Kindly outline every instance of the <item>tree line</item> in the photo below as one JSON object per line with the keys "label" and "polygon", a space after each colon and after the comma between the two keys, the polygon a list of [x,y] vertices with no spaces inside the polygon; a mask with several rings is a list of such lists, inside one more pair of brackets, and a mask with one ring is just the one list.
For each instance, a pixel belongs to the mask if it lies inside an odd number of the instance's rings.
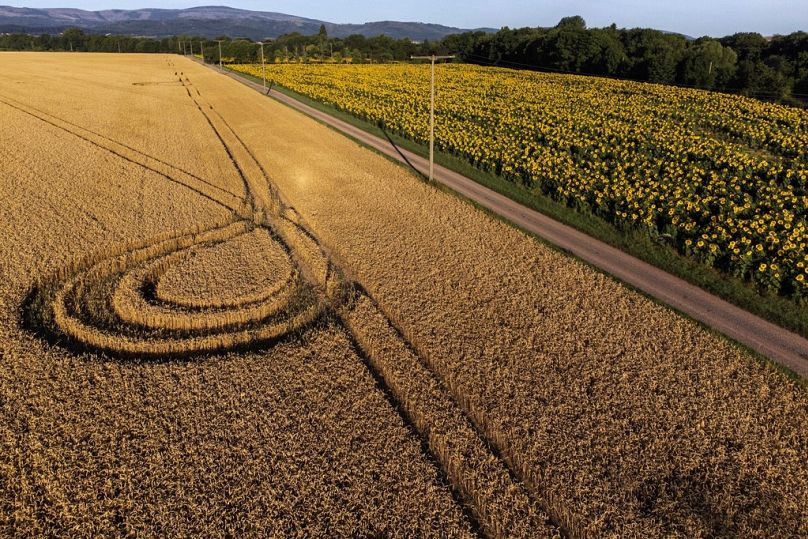
{"label": "tree line", "polygon": [[[287,34],[265,42],[264,51],[267,62],[324,62],[379,63],[409,60],[411,55],[456,54],[459,61],[484,65],[596,75],[733,92],[796,104],[808,104],[808,33],[802,32],[768,38],[756,33],[739,33],[718,39],[706,37],[695,39],[651,29],[588,28],[582,17],[566,17],[552,28],[504,28],[495,33],[472,32],[450,35],[439,41],[416,42],[384,36],[370,37],[359,35],[337,38],[329,37],[324,27],[315,35]],[[39,50],[109,52],[169,52],[204,54],[204,59],[211,63],[219,61],[218,41],[191,36],[178,36],[161,39],[138,37],[85,34],[81,29],[69,29],[59,35],[0,34],[0,50]],[[236,63],[260,62],[260,49],[253,41],[221,36],[222,61]]]}
{"label": "tree line", "polygon": [[758,97],[795,102],[808,102],[808,33],[802,32],[768,38],[756,33],[739,33],[717,39],[706,37],[691,39],[681,35],[649,29],[619,29],[614,26],[589,29],[582,17],[563,18],[554,28],[539,28],[503,29],[494,34],[468,33],[448,36],[441,43],[444,50],[452,50],[466,62],[596,75],[741,93]]}
{"label": "tree line", "polygon": [[45,34],[35,35],[20,33],[0,34],[0,50],[23,51],[27,50],[40,51],[110,52],[143,53],[156,53],[179,52],[178,43],[180,38],[174,37],[159,39],[140,37],[112,35],[88,34],[78,28],[70,28],[58,35]]}

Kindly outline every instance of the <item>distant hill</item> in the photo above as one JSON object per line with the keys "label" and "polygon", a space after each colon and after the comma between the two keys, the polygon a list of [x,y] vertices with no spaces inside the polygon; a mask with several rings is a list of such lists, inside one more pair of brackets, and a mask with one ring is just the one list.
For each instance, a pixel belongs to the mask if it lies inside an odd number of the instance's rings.
{"label": "distant hill", "polygon": [[[419,22],[378,21],[361,24],[339,24],[280,13],[243,10],[222,6],[206,6],[183,9],[153,9],[88,11],[69,8],[45,8],[41,9],[0,6],[0,32],[59,33],[69,27],[77,27],[91,33],[163,37],[181,34],[188,34],[211,38],[223,35],[255,39],[272,38],[288,33],[297,32],[306,35],[317,33],[321,25],[325,25],[329,35],[333,37],[345,37],[352,34],[359,34],[369,37],[384,35],[394,38],[408,38],[419,41],[426,40],[438,40],[448,35],[469,30]],[[480,30],[494,32],[494,28]]]}

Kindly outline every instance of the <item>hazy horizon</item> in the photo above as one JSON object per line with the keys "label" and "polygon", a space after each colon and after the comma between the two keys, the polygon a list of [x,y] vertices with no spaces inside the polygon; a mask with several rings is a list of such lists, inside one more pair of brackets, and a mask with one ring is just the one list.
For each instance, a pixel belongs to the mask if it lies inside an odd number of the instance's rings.
{"label": "hazy horizon", "polygon": [[681,33],[696,37],[707,35],[719,37],[739,32],[758,32],[764,35],[785,34],[808,29],[808,8],[798,0],[770,0],[764,3],[756,0],[717,0],[710,2],[683,0],[676,2],[644,2],[640,0],[543,0],[533,1],[521,0],[493,3],[488,0],[446,1],[442,3],[420,0],[394,5],[363,1],[344,4],[314,0],[268,2],[256,0],[235,0],[231,2],[214,2],[179,0],[166,0],[157,7],[141,0],[118,0],[112,4],[99,0],[70,0],[64,3],[52,0],[32,0],[25,3],[0,0],[0,5],[33,8],[74,8],[94,11],[116,9],[177,9],[216,5],[259,11],[277,12],[336,23],[360,23],[385,20],[425,22],[463,28],[499,27],[553,26],[564,16],[581,15],[590,27],[603,27],[613,23],[623,28],[646,27]]}

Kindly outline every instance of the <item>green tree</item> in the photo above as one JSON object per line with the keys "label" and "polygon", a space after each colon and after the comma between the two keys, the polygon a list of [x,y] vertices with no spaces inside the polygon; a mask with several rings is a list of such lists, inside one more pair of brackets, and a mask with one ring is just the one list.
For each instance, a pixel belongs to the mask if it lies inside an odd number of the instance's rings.
{"label": "green tree", "polygon": [[730,47],[736,52],[739,61],[749,60],[756,61],[761,60],[769,43],[763,36],[758,33],[750,33],[739,33],[720,39],[722,45]]}
{"label": "green tree", "polygon": [[730,82],[736,71],[737,55],[731,48],[722,46],[717,40],[707,38],[699,40],[688,48],[680,68],[680,83],[707,88],[724,87]]}
{"label": "green tree", "polygon": [[613,24],[610,28],[590,30],[593,42],[592,50],[593,52],[585,62],[583,66],[583,70],[588,73],[604,75],[613,75],[617,74],[621,66],[628,61],[624,48],[616,28]]}
{"label": "green tree", "polygon": [[591,64],[600,51],[598,44],[591,33],[586,30],[586,24],[582,17],[568,17],[560,21],[556,28],[551,30],[544,41],[545,55],[553,67],[567,71],[580,72],[582,67],[587,64]]}
{"label": "green tree", "polygon": [[583,31],[587,28],[585,20],[580,16],[570,16],[562,18],[556,26],[556,29],[559,29],[573,31]]}
{"label": "green tree", "polygon": [[796,65],[795,80],[793,91],[796,94],[800,94],[801,97],[808,97],[808,50],[798,53],[795,64]]}
{"label": "green tree", "polygon": [[325,25],[321,24],[318,33],[317,40],[319,47],[319,53],[321,58],[324,58],[326,54],[328,39],[328,34]]}
{"label": "green tree", "polygon": [[351,51],[351,63],[356,64],[362,64],[366,63],[364,53],[358,48]]}
{"label": "green tree", "polygon": [[65,50],[72,50],[77,51],[86,50],[85,44],[87,40],[87,37],[83,30],[79,28],[72,27],[67,29],[62,33],[61,38],[65,46]]}
{"label": "green tree", "polygon": [[[462,59],[474,62],[475,49],[478,42],[489,34],[482,32],[466,32],[458,34],[451,34],[443,39],[444,46],[450,51],[456,54]],[[411,46],[413,44],[409,42]]]}
{"label": "green tree", "polygon": [[624,35],[624,42],[627,54],[631,59],[628,65],[630,66],[626,74],[632,78],[660,83],[671,83],[676,80],[677,68],[685,53],[686,41],[683,36],[675,34],[666,34],[657,30],[639,29],[626,31]]}

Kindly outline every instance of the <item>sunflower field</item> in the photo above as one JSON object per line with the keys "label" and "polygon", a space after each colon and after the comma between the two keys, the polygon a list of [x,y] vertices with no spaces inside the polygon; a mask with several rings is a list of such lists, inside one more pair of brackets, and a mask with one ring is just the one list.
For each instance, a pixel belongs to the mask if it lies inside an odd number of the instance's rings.
{"label": "sunflower field", "polygon": [[[808,111],[731,95],[627,81],[456,64],[437,67],[436,149],[464,158],[478,168],[522,185],[583,211],[589,211],[622,228],[641,229],[703,263],[754,283],[760,289],[796,298],[808,298],[808,192]],[[286,64],[267,66],[267,77],[277,84],[351,114],[422,144],[428,141],[429,65],[320,65]],[[240,65],[232,68],[260,78],[261,65]]]}

